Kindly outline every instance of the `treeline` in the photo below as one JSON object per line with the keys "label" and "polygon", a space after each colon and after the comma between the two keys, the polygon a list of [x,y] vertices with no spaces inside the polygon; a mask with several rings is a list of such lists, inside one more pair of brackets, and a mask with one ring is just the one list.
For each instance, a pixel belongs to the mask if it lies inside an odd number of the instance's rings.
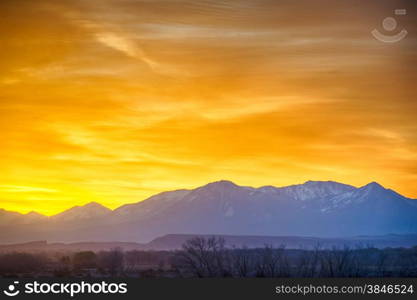
{"label": "treeline", "polygon": [[0,277],[28,276],[73,277],[108,277],[112,276],[133,277],[247,277],[417,277],[417,247],[411,248],[395,248],[377,249],[372,247],[340,248],[325,249],[318,245],[313,249],[287,249],[283,246],[277,247],[266,245],[262,248],[255,249],[226,247],[224,240],[216,237],[208,238],[196,237],[185,242],[181,250],[175,251],[123,251],[119,249],[98,252],[86,251],[70,253],[12,253],[0,254]]}
{"label": "treeline", "polygon": [[201,238],[197,237],[186,242],[183,246],[183,250],[177,253],[174,266],[180,276],[187,277],[417,277],[417,247],[411,248],[393,248],[379,249],[371,247],[363,247],[351,248],[347,247],[327,249],[322,249],[319,244],[314,249],[304,250],[288,250],[283,246],[276,248],[267,245],[260,249],[248,249],[244,248],[234,249],[226,248],[223,238]]}
{"label": "treeline", "polygon": [[88,251],[83,251],[70,253],[66,252],[28,253],[22,253],[16,252],[0,254],[0,277],[31,277],[35,276],[58,277],[105,277],[116,276],[139,277],[155,277],[164,276],[171,272],[169,262],[173,260],[175,253],[167,251],[140,251],[134,250],[125,252],[117,248],[109,251],[102,251],[98,252]]}

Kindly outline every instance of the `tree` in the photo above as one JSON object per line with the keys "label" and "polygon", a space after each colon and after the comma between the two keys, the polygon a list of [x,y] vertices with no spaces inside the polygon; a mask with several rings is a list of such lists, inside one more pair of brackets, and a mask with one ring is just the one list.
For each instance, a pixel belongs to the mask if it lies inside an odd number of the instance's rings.
{"label": "tree", "polygon": [[88,268],[92,268],[96,267],[97,262],[97,258],[95,253],[91,251],[81,251],[83,252],[78,252],[74,254],[73,259],[73,265],[74,269],[78,270]]}
{"label": "tree", "polygon": [[235,249],[234,248],[232,252],[233,270],[235,276],[240,277],[249,277],[254,274],[255,266],[255,261],[253,253],[254,251],[255,250],[251,250],[245,247],[242,248]]}
{"label": "tree", "polygon": [[201,277],[227,277],[232,275],[231,268],[231,262],[228,251],[225,247],[225,242],[223,238],[215,237],[206,238],[202,237],[196,237],[186,241],[182,247],[182,251],[176,254],[179,256],[177,262],[181,265],[184,270],[192,276]]}
{"label": "tree", "polygon": [[110,274],[114,276],[120,274],[124,269],[124,264],[123,266],[124,259],[124,255],[121,249],[119,248],[115,248],[110,251],[106,252],[100,252],[99,258],[99,263],[101,267],[109,271]]}
{"label": "tree", "polygon": [[256,269],[256,277],[288,277],[290,272],[290,268],[288,260],[285,254],[285,246],[283,245],[278,248],[274,248],[270,245],[265,245],[265,247],[259,251]]}

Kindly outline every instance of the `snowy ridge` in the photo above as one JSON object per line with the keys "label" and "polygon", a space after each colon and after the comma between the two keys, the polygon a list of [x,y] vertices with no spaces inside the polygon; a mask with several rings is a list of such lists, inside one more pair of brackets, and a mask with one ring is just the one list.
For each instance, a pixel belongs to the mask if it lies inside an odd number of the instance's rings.
{"label": "snowy ridge", "polygon": [[308,181],[302,184],[283,187],[265,186],[257,188],[237,185],[233,182],[222,180],[190,190],[179,190],[160,193],[140,202],[123,205],[113,211],[95,202],[82,206],[77,206],[51,217],[46,217],[33,212],[26,215],[0,210],[0,242],[15,242],[33,240],[68,241],[125,241],[144,242],[165,234],[223,234],[246,235],[295,235],[327,237],[360,235],[409,234],[417,233],[417,200],[409,199],[374,182],[358,188],[333,181]]}

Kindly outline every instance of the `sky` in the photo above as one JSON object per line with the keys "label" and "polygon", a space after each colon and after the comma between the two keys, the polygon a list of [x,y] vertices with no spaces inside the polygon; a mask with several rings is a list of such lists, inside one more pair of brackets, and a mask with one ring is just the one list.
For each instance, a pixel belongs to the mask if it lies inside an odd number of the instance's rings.
{"label": "sky", "polygon": [[[0,9],[0,208],[25,213],[33,210],[50,216],[72,206],[95,201],[111,208],[142,200],[161,191],[195,187],[223,179],[250,186],[299,184],[309,180],[332,180],[359,186],[375,181],[408,197],[417,198],[417,114],[416,69],[417,53],[415,1],[301,1],[245,0],[238,1],[110,0],[71,0],[51,1],[1,0]],[[374,38],[370,32],[374,29],[391,36],[406,28],[408,35],[398,43],[385,43]],[[395,17],[397,28],[388,33],[380,23],[387,17]],[[407,15],[395,16],[394,9],[407,9]]]}

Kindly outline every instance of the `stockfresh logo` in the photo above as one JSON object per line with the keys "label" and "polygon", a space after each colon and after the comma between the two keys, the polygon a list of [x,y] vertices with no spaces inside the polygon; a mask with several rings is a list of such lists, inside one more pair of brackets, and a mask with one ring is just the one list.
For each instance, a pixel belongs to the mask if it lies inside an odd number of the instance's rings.
{"label": "stockfresh logo", "polygon": [[[394,30],[397,29],[397,22],[395,18],[389,16],[385,18],[382,22],[382,26],[383,28],[388,34],[381,33],[378,29],[375,29],[371,31],[372,35],[378,40],[382,42],[389,43],[395,43],[400,41],[406,37],[408,33],[407,30],[403,29],[394,35]],[[397,16],[405,16],[407,13],[406,9],[395,9],[393,13]]]}
{"label": "stockfresh logo", "polygon": [[19,290],[19,281],[14,281],[13,283],[8,285],[3,291],[4,294],[10,297],[14,297],[21,293],[26,295],[35,294],[64,294],[73,297],[79,294],[127,294],[127,283],[109,283],[104,281],[92,283],[83,281],[79,282],[42,282],[34,281],[21,284]]}
{"label": "stockfresh logo", "polygon": [[14,281],[13,284],[8,285],[7,289],[4,290],[3,293],[8,296],[13,297],[19,294],[20,292],[17,288],[19,281]]}

